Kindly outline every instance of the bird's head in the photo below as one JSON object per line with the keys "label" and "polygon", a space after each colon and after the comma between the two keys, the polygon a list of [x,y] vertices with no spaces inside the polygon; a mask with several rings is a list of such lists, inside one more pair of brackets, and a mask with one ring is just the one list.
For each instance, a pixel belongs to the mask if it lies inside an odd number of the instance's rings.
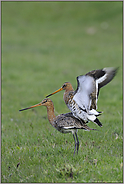
{"label": "bird's head", "polygon": [[23,109],[19,110],[20,111],[21,111],[33,108],[39,106],[50,106],[52,104],[53,106],[53,103],[51,99],[47,98],[43,99],[45,100],[41,100],[43,101],[37,104]]}
{"label": "bird's head", "polygon": [[69,90],[73,90],[73,88],[70,82],[66,82],[62,85],[63,86],[54,92],[46,96],[46,98],[53,95],[54,94],[60,91],[64,90],[68,91]]}

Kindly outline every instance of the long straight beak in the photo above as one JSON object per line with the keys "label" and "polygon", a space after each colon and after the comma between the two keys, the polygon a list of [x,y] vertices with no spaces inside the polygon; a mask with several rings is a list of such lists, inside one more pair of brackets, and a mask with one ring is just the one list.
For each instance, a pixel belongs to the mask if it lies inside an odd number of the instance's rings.
{"label": "long straight beak", "polygon": [[50,94],[45,97],[47,98],[52,95],[58,92],[63,90],[62,86],[61,88]]}
{"label": "long straight beak", "polygon": [[37,104],[32,106],[19,110],[20,111],[21,111],[33,108],[39,106],[43,105],[41,104],[43,103],[39,103]]}

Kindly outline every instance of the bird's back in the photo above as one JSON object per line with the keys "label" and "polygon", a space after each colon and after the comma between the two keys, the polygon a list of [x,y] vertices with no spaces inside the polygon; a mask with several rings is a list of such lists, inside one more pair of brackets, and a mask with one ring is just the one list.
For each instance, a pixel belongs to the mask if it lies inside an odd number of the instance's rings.
{"label": "bird's back", "polygon": [[59,131],[63,133],[66,133],[71,132],[77,129],[92,130],[94,129],[89,128],[83,120],[80,120],[74,117],[72,113],[71,112],[69,113],[58,115],[55,121],[55,126],[56,126],[55,128]]}

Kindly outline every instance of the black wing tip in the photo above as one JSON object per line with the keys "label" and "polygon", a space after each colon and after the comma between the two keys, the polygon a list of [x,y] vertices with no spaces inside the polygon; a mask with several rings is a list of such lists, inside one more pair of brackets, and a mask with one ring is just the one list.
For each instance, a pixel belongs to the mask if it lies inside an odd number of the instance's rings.
{"label": "black wing tip", "polygon": [[96,118],[94,122],[99,126],[102,127],[102,123],[100,122],[98,118]]}
{"label": "black wing tip", "polygon": [[117,67],[108,67],[101,69],[104,71],[108,71],[106,70],[111,69],[111,71],[112,71],[116,74],[120,67],[119,66]]}
{"label": "black wing tip", "polygon": [[117,73],[120,67],[116,67],[115,70],[115,75]]}
{"label": "black wing tip", "polygon": [[90,129],[92,130],[99,131],[98,129]]}

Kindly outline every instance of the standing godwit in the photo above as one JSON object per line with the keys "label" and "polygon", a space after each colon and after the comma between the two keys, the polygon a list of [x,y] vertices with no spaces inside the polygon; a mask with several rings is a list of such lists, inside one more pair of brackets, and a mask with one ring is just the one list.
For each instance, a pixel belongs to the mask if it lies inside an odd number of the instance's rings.
{"label": "standing godwit", "polygon": [[74,155],[77,148],[77,153],[78,155],[79,143],[78,137],[77,134],[77,130],[79,129],[90,130],[94,130],[96,129],[92,129],[88,127],[84,121],[80,120],[75,118],[71,112],[70,113],[62,114],[61,114],[57,116],[55,116],[54,111],[54,106],[52,100],[48,98],[45,99],[41,102],[37,104],[30,107],[19,110],[20,111],[21,111],[33,108],[39,106],[45,106],[47,107],[47,111],[48,119],[51,125],[55,128],[62,133],[67,133],[72,132],[74,138],[75,144]]}
{"label": "standing godwit", "polygon": [[76,90],[74,91],[73,87],[72,87],[71,83],[67,82],[64,83],[61,88],[47,96],[45,97],[48,97],[62,90],[65,90],[63,98],[67,106],[73,114],[73,116],[79,119],[81,119],[85,121],[89,121],[89,120],[95,123],[100,126],[102,126],[102,124],[97,117],[98,116],[102,113],[96,111],[97,107],[97,102],[100,88],[101,88],[111,81],[115,75],[117,71],[117,68],[105,68],[103,69],[95,70],[91,71],[84,75],[79,76],[77,77],[77,81],[78,85]]}

